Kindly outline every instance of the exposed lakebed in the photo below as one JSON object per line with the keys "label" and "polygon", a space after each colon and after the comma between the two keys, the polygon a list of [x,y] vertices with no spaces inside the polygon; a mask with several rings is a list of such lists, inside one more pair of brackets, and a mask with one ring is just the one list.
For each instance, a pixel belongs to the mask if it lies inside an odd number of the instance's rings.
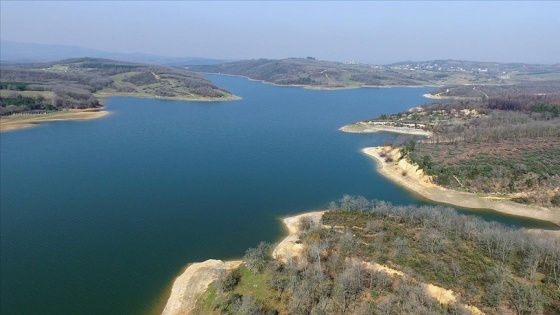
{"label": "exposed lakebed", "polygon": [[[244,99],[230,102],[186,102],[114,97],[107,100],[105,109],[112,113],[104,118],[83,122],[54,122],[25,130],[5,132],[1,136],[1,314],[136,314],[155,312],[167,298],[172,281],[186,263],[214,258],[223,259],[241,257],[246,249],[264,241],[275,242],[282,236],[283,230],[278,217],[325,208],[329,202],[347,194],[387,200],[399,204],[424,204],[422,200],[376,173],[374,162],[360,152],[361,148],[381,145],[396,134],[349,134],[338,131],[341,126],[385,113],[395,113],[423,103],[422,94],[430,92],[431,88],[354,89],[350,90],[320,91],[268,85],[237,77],[207,75],[209,79]],[[552,224],[479,210],[465,212],[517,226],[553,228]]]}

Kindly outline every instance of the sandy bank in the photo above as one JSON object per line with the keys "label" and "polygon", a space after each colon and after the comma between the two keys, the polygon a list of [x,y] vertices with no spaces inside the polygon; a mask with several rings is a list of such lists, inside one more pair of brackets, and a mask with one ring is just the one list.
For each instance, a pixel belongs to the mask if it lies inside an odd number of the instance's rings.
{"label": "sandy bank", "polygon": [[77,120],[78,121],[99,118],[108,115],[109,112],[96,109],[84,109],[82,110],[75,110],[61,111],[47,114],[27,115],[16,115],[0,118],[0,131],[14,130],[19,129],[32,127],[45,122]]}
{"label": "sandy bank", "polygon": [[399,127],[381,124],[376,124],[361,122],[350,124],[339,128],[340,131],[351,133],[364,133],[387,132],[415,135],[431,137],[432,133],[424,130],[406,127]]}
{"label": "sandy bank", "polygon": [[482,97],[477,97],[457,96],[442,96],[438,94],[434,95],[435,94],[431,94],[427,93],[429,94],[423,94],[423,97],[430,99],[439,100],[476,100],[481,98]]}
{"label": "sandy bank", "polygon": [[[243,261],[228,261],[224,262],[220,260],[206,260],[208,261],[190,264],[180,276],[176,278],[172,287],[171,294],[162,313],[164,315],[171,315],[188,314],[195,308],[197,300],[207,289],[212,282],[218,279],[222,271],[236,269]],[[297,243],[301,231],[299,223],[302,218],[308,217],[318,224],[324,211],[308,213],[282,219],[288,231],[288,236],[281,241],[275,248],[273,252],[273,257],[285,262],[300,255],[303,249],[302,245]]]}
{"label": "sandy bank", "polygon": [[[389,150],[389,147],[371,147],[362,150],[365,154],[375,159],[377,162],[379,172],[388,178],[406,188],[426,198],[434,201],[467,208],[489,209],[508,214],[536,219],[551,222],[560,226],[560,209],[553,209],[545,208],[533,205],[523,205],[510,201],[503,197],[499,197],[490,195],[482,195],[452,190],[433,184],[431,178],[423,173],[417,166],[409,163],[405,159],[399,160],[399,154],[398,149]],[[387,163],[381,155],[384,151],[393,158],[393,161],[399,161],[398,163]]]}
{"label": "sandy bank", "polygon": [[284,223],[288,232],[288,236],[283,239],[275,248],[272,255],[274,259],[286,263],[291,260],[300,256],[303,251],[303,246],[298,242],[301,231],[300,224],[301,220],[305,218],[309,218],[318,225],[325,211],[319,211],[317,212],[311,212],[283,219],[283,223]]}
{"label": "sandy bank", "polygon": [[218,260],[208,260],[204,262],[191,264],[175,281],[172,288],[171,294],[162,313],[164,315],[170,315],[189,314],[194,308],[198,299],[206,290],[211,283],[217,279],[224,270],[230,270],[239,266],[243,261],[231,261],[225,262]]}

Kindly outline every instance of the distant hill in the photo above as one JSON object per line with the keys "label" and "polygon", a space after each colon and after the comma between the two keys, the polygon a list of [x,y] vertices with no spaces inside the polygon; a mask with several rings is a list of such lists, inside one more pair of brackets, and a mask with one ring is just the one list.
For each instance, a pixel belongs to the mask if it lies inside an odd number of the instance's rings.
{"label": "distant hill", "polygon": [[173,66],[185,64],[201,65],[227,62],[224,60],[190,57],[185,58],[181,57],[172,57],[138,53],[120,53],[84,48],[76,46],[23,43],[1,40],[0,43],[0,61],[3,63],[26,63],[49,62],[66,59],[86,57],[112,59],[132,62],[165,65]]}
{"label": "distant hill", "polygon": [[32,64],[13,66],[2,65],[0,83],[0,114],[6,115],[36,111],[54,111],[71,108],[91,108],[100,107],[98,97],[117,95],[138,97],[189,100],[226,100],[234,98],[229,92],[218,87],[208,80],[195,73],[179,68],[174,68],[156,65],[149,65],[104,59],[90,58],[77,58],[48,63]]}
{"label": "distant hill", "polygon": [[510,64],[448,60],[441,60],[421,62],[403,62],[387,65],[372,65],[322,61],[309,58],[291,58],[278,60],[264,59],[256,59],[209,65],[189,65],[189,69],[194,71],[246,76],[252,79],[280,85],[301,85],[313,88],[347,88],[365,86],[426,86],[480,84],[511,84],[521,80],[560,79],[560,65],[544,65]]}

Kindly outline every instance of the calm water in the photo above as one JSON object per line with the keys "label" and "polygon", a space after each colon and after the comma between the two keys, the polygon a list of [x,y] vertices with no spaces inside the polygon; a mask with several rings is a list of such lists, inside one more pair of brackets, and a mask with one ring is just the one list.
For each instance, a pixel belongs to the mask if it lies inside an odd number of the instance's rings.
{"label": "calm water", "polygon": [[[197,103],[127,98],[110,98],[106,105],[112,114],[106,118],[85,122],[56,122],[31,129],[1,134],[1,314],[130,314],[153,313],[167,297],[170,284],[187,262],[242,256],[245,250],[261,241],[275,242],[283,234],[278,217],[325,207],[346,193],[387,200],[398,204],[423,203],[420,199],[378,176],[374,171],[374,162],[359,152],[360,148],[377,145],[396,136],[388,134],[365,135],[340,133],[337,128],[350,122],[403,110],[425,102],[421,95],[431,89],[360,89],[340,91],[314,91],[298,88],[276,87],[233,77],[207,76],[244,99],[236,102]],[[500,215],[486,211],[471,211],[477,215],[519,226],[552,227],[545,223]]]}

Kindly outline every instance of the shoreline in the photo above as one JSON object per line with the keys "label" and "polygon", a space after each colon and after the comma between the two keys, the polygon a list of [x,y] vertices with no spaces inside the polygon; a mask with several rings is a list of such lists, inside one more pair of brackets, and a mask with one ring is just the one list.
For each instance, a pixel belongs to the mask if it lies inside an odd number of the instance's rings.
{"label": "shoreline", "polygon": [[366,133],[387,132],[405,134],[416,135],[430,137],[434,134],[433,133],[425,130],[406,127],[402,127],[390,126],[382,124],[370,124],[362,122],[342,126],[339,130],[344,132],[351,133]]}
{"label": "shoreline", "polygon": [[[376,161],[377,171],[392,181],[409,190],[423,197],[433,201],[471,209],[490,209],[501,213],[535,219],[550,222],[560,226],[560,209],[553,209],[530,205],[519,204],[499,196],[485,195],[480,195],[448,189],[437,185],[432,182],[430,177],[426,175],[415,165],[410,164],[405,159],[401,160],[397,163],[387,164],[381,155],[381,151],[385,150],[387,155],[392,154],[394,162],[399,160],[395,156],[400,154],[396,148],[388,152],[388,147],[379,146],[381,147],[370,147],[362,149],[362,152]],[[406,176],[402,175],[406,172]]]}
{"label": "shoreline", "polygon": [[[217,279],[223,271],[235,269],[243,263],[243,260],[225,261],[210,259],[203,262],[193,263],[189,264],[174,281],[171,289],[171,293],[162,312],[162,315],[178,315],[187,314],[194,310],[198,299],[207,289],[210,284]],[[298,243],[300,231],[299,223],[302,218],[309,217],[317,224],[326,210],[300,214],[282,219],[284,226],[288,233],[275,247],[272,253],[273,259],[281,260],[286,262],[290,259],[295,258],[303,251],[303,246]]]}
{"label": "shoreline", "polygon": [[206,102],[213,102],[232,101],[241,100],[242,98],[233,94],[231,96],[224,98],[206,98],[184,97],[171,97],[159,96],[147,94],[134,93],[118,92],[98,92],[93,95],[98,98],[119,97],[129,97],[133,98],[154,99],[164,100],[181,101]]}
{"label": "shoreline", "polygon": [[47,114],[25,115],[19,115],[0,118],[0,131],[7,131],[18,130],[26,128],[34,127],[46,122],[65,121],[82,121],[99,118],[107,116],[110,112],[102,110],[104,107],[95,108],[72,110],[64,110]]}
{"label": "shoreline", "polygon": [[430,87],[434,88],[444,86],[442,85],[380,85],[378,86],[365,84],[352,86],[338,87],[319,86],[298,84],[279,84],[263,80],[255,79],[242,75],[231,74],[210,72],[195,72],[198,73],[205,74],[220,75],[245,78],[251,81],[258,82],[275,86],[282,87],[298,87],[311,90],[330,90],[334,91],[339,90],[345,90],[363,88],[423,88]]}
{"label": "shoreline", "polygon": [[162,312],[162,315],[174,315],[187,314],[194,310],[197,301],[201,294],[205,292],[210,284],[219,278],[223,271],[236,269],[243,261],[225,261],[210,259],[203,262],[189,264],[185,270],[174,280],[170,295]]}
{"label": "shoreline", "polygon": [[438,100],[473,100],[480,99],[480,97],[476,97],[456,96],[444,96],[429,94],[431,93],[425,93],[427,94],[423,94],[422,96],[429,99]]}
{"label": "shoreline", "polygon": [[[65,121],[82,121],[99,118],[106,116],[111,113],[104,110],[104,105],[103,107],[80,109],[69,109],[45,114],[13,115],[0,118],[0,132],[19,130],[34,127],[46,122]],[[233,94],[229,97],[225,98],[198,98],[164,97],[158,97],[146,95],[135,95],[132,93],[95,93],[94,96],[99,98],[101,105],[105,103],[107,97],[126,97],[152,99],[171,100],[176,101],[211,102],[232,101],[241,100],[242,98]]]}

